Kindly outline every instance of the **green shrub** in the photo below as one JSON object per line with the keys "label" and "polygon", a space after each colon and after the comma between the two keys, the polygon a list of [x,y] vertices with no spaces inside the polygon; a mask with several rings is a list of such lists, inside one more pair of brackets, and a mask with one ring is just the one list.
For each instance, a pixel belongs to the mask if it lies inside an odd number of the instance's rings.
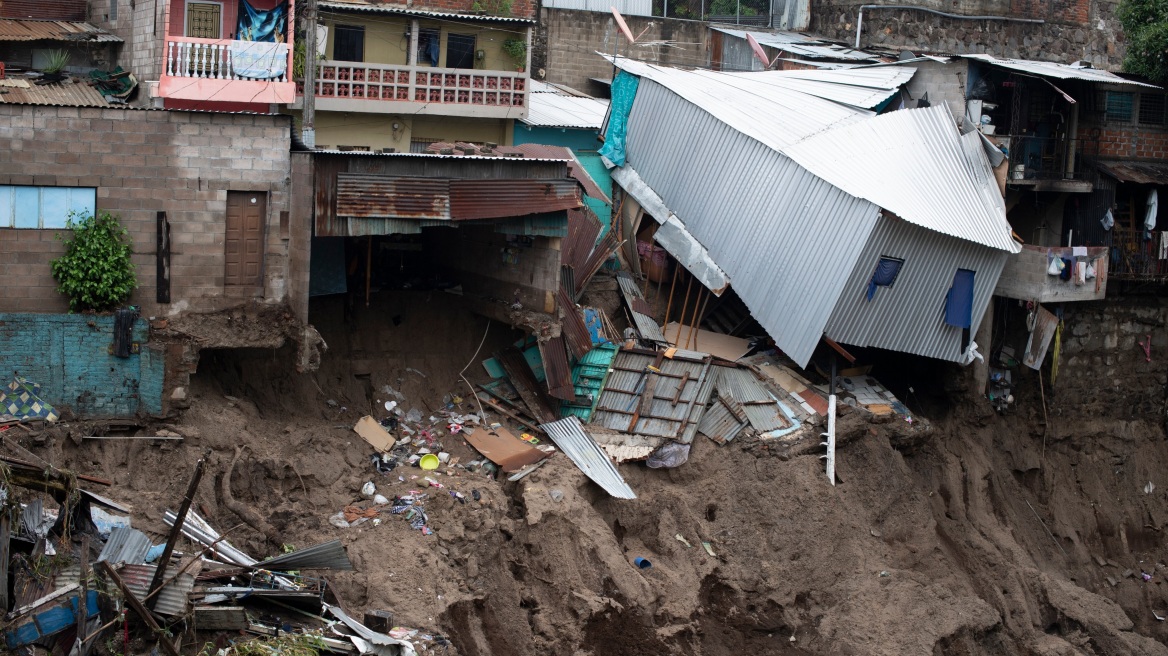
{"label": "green shrub", "polygon": [[118,217],[102,210],[96,217],[88,213],[78,214],[71,212],[67,224],[72,233],[68,240],[58,235],[65,243],[66,253],[51,263],[52,274],[58,283],[58,292],[68,296],[71,311],[103,311],[111,309],[124,302],[138,285],[135,268],[131,260],[132,249],[128,237],[128,231],[121,226]]}

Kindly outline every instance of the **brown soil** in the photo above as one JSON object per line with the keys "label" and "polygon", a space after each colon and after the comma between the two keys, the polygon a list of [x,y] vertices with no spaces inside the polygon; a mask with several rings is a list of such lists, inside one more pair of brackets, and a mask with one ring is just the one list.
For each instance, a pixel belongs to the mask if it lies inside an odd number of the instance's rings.
{"label": "brown soil", "polygon": [[[371,479],[387,497],[420,487],[416,468],[379,475],[369,465],[370,448],[349,428],[363,413],[383,417],[384,385],[392,385],[429,418],[447,393],[470,397],[457,376],[478,348],[487,321],[459,310],[456,297],[439,293],[387,296],[346,325],[340,303],[317,303],[312,319],[330,347],[317,374],[293,374],[290,347],[272,351],[205,352],[191,386],[191,406],[174,426],[186,441],[166,448],[146,442],[88,441],[78,445],[61,434],[31,448],[46,460],[117,481],[107,494],[134,506],[136,526],[162,537],[161,510],[177,506],[194,463],[206,447],[215,452],[208,482],[223,474],[237,444],[249,447],[230,481],[234,497],[271,521],[286,543],[303,546],[341,537],[357,570],[329,575],[346,610],[390,609],[399,623],[450,637],[448,651],[468,656],[674,654],[1123,654],[1168,655],[1168,627],[1152,614],[1168,615],[1163,527],[1168,523],[1167,482],[1148,495],[1142,487],[1168,465],[1168,442],[1158,422],[1080,415],[1076,398],[1058,399],[1044,448],[1038,392],[1018,392],[1019,414],[1002,417],[977,402],[937,395],[928,399],[933,430],[910,440],[901,421],[872,423],[855,410],[840,419],[839,485],[829,485],[817,454],[783,456],[750,444],[716,445],[699,437],[685,466],[655,471],[634,463],[619,468],[639,498],[630,502],[611,499],[560,454],[517,484],[459,471],[426,503],[435,535],[423,536],[400,517],[385,514],[381,525],[336,529],[326,519],[359,497],[360,486]],[[253,557],[272,555],[276,548],[222,505],[212,482],[202,484],[195,507]],[[519,336],[493,323],[482,351],[466,371],[472,383],[485,378],[478,361]],[[442,445],[464,462],[476,457],[460,438],[443,435]],[[638,555],[654,563],[645,571],[631,564]],[[465,505],[444,492],[463,491]]]}

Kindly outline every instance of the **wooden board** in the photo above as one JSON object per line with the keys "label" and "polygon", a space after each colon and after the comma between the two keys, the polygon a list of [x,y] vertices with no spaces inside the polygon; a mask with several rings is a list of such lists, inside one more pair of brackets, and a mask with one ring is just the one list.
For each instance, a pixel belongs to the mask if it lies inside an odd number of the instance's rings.
{"label": "wooden board", "polygon": [[[678,331],[678,322],[671,322],[666,326],[664,333],[668,339],[672,337],[674,342],[681,342],[679,346],[685,349],[708,353],[717,357],[734,362],[746,355],[750,349],[750,344],[749,340],[728,335],[717,333],[700,328],[695,331],[696,335],[691,335],[689,326],[681,326],[680,338],[677,337]],[[684,343],[687,337],[691,338],[688,347]]]}
{"label": "wooden board", "polygon": [[507,474],[544,459],[550,455],[531,446],[513,435],[510,431],[500,427],[493,433],[484,428],[477,428],[464,438],[477,450],[501,468]]}

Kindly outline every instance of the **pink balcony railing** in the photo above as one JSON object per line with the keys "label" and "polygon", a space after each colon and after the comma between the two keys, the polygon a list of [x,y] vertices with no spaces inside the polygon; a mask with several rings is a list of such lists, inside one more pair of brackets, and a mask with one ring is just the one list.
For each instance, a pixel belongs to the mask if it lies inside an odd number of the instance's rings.
{"label": "pink balcony railing", "polygon": [[275,82],[289,82],[289,51],[286,43],[253,42],[224,39],[204,39],[185,37],[167,37],[166,48],[165,75],[174,77]]}

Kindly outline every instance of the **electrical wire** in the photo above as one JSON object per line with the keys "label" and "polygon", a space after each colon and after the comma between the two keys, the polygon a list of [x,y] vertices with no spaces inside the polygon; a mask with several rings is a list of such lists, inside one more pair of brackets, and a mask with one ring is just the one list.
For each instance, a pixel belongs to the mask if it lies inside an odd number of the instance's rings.
{"label": "electrical wire", "polygon": [[465,378],[464,373],[478,357],[487,337],[491,323],[491,319],[488,319],[484,333],[479,345],[474,354],[463,369],[459,373],[459,377],[466,385],[472,396],[475,400],[480,412],[480,416],[485,424],[486,420],[486,415],[481,404],[481,401],[467,379]]}

